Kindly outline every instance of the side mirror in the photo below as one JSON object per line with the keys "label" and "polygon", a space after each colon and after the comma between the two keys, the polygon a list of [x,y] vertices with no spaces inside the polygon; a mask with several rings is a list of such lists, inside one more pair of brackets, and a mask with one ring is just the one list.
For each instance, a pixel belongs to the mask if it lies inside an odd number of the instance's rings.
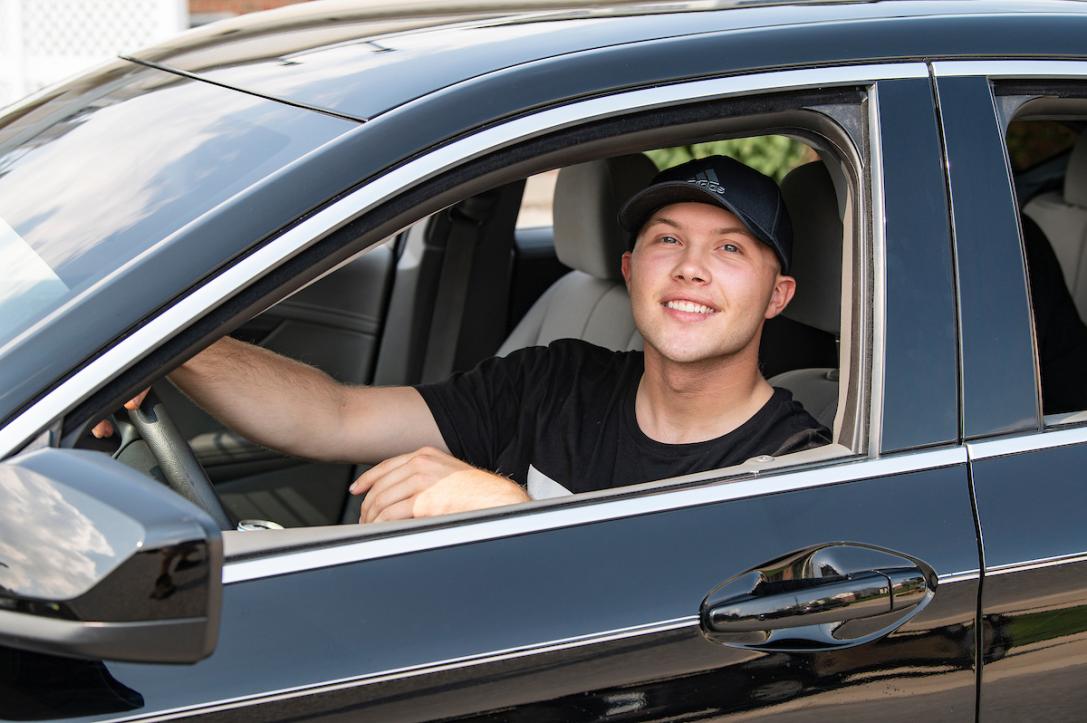
{"label": "side mirror", "polygon": [[217,642],[222,589],[222,539],[217,525],[205,512],[158,483],[99,452],[47,449],[16,457],[0,465],[0,645],[51,654],[100,660],[176,663],[192,663],[211,655]]}

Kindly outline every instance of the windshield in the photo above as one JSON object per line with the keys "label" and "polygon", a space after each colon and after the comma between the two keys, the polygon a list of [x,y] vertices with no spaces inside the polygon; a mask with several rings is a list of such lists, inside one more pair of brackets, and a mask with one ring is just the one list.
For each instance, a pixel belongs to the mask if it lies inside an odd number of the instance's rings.
{"label": "windshield", "polygon": [[69,293],[70,289],[44,260],[34,252],[33,248],[0,217],[0,264],[6,271],[3,281],[0,285],[0,339],[9,339],[32,321],[59,305]]}
{"label": "windshield", "polygon": [[351,123],[161,71],[129,64],[119,67],[96,84],[73,87],[26,112],[0,119],[0,269],[0,355],[38,322],[79,302],[81,294],[170,239],[175,232],[318,146],[354,127]]}

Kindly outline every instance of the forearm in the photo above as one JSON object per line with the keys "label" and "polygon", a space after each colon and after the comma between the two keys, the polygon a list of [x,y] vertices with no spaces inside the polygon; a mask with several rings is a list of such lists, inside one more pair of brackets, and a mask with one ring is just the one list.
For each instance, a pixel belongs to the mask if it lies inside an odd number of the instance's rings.
{"label": "forearm", "polygon": [[225,425],[253,442],[292,455],[316,459],[344,459],[338,438],[346,388],[320,370],[261,348],[229,338],[223,338],[170,374],[170,379],[190,398]]}

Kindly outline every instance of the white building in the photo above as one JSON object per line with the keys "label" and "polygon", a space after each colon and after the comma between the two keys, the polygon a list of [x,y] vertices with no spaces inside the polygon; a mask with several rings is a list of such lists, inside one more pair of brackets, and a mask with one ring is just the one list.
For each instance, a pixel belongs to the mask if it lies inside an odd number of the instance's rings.
{"label": "white building", "polygon": [[97,65],[122,53],[155,43],[190,27],[187,0],[0,0],[0,107],[53,83]]}

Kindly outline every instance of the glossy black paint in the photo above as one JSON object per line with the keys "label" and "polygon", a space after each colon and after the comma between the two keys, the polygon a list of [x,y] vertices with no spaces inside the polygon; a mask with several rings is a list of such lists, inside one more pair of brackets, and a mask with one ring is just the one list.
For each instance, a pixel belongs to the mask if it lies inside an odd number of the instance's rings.
{"label": "glossy black paint", "polygon": [[980,707],[983,720],[1008,721],[1024,720],[1043,708],[1053,718],[1078,718],[1087,704],[1087,690],[1077,683],[1087,672],[1087,563],[1083,562],[1084,542],[1083,510],[1087,509],[1087,486],[1083,471],[1087,465],[1087,447],[1077,444],[975,461],[972,468],[985,549],[986,575],[982,593],[982,615],[987,629],[1001,631],[985,641]]}
{"label": "glossy black paint", "polygon": [[[984,557],[984,574],[980,607],[983,668],[979,688],[979,716],[981,721],[1018,721],[1040,716],[1052,720],[1081,718],[1087,701],[1083,686],[1087,632],[1087,571],[1083,513],[1087,507],[1086,446],[1068,439],[1068,443],[1029,451],[1000,453],[999,440],[976,448],[990,456],[971,460],[971,471]],[[1022,430],[1019,444],[1051,445],[1061,429],[1042,430],[1036,383],[1037,375],[1024,258],[1012,184],[1004,157],[1003,125],[995,110],[987,77],[940,79],[939,94],[948,150],[957,246],[964,385],[964,423],[967,436]]]}
{"label": "glossy black paint", "polygon": [[216,646],[221,599],[222,542],[216,524],[202,511],[139,472],[104,455],[85,451],[44,449],[17,458],[0,468],[0,486],[4,501],[0,506],[0,530],[4,531],[0,569],[0,641],[42,653],[69,652],[83,657],[164,662],[190,662],[207,656]]}
{"label": "glossy black paint", "polygon": [[956,268],[961,329],[963,434],[967,438],[1039,428],[1040,413],[1035,378],[1035,357],[1025,269],[1013,191],[1005,158],[1003,133],[995,111],[989,80],[979,77],[939,78],[938,88],[941,119],[946,141],[957,258]]}
{"label": "glossy black paint", "polygon": [[[134,57],[263,94],[364,119],[373,118],[408,101],[502,69],[539,71],[539,82],[511,83],[485,105],[464,103],[471,114],[498,104],[512,110],[621,87],[643,86],[676,78],[715,75],[752,69],[899,59],[985,55],[995,46],[1005,55],[1083,56],[1084,19],[1076,5],[1062,2],[1022,3],[916,2],[882,2],[863,4],[832,3],[748,7],[723,2],[722,9],[655,14],[634,7],[534,13],[392,34],[359,26],[360,35],[347,42],[337,25],[357,22],[351,14],[316,27],[310,15],[300,12],[294,25],[286,19],[263,32],[265,43],[255,43],[243,33],[225,33],[195,52],[175,48],[178,42],[141,52]],[[571,61],[578,65],[578,73],[565,71]],[[774,42],[766,42],[767,31],[773,31]],[[330,35],[321,45],[320,33]],[[396,83],[384,82],[392,74]]]}
{"label": "glossy black paint", "polygon": [[932,91],[928,79],[913,79],[879,83],[878,94],[883,162],[887,277],[885,296],[886,314],[882,449],[884,453],[916,446],[952,442],[958,438],[958,386],[956,328],[947,204],[939,136],[932,104]]}
{"label": "glossy black paint", "polygon": [[[274,701],[246,709],[255,720],[280,720],[301,713],[348,713],[361,704],[374,720],[414,719],[444,715],[476,713],[496,704],[467,688],[439,686],[447,674],[429,667],[437,662],[542,644],[576,636],[688,617],[695,632],[699,605],[710,589],[737,573],[792,550],[836,538],[902,551],[927,562],[942,576],[978,567],[973,521],[963,466],[731,501],[226,585],[221,639],[214,655],[186,670],[107,662],[109,675],[144,698],[143,713],[302,686],[319,687],[287,707]],[[827,675],[846,676],[854,669],[901,668],[892,650],[920,636],[930,645],[973,624],[975,585],[968,580],[938,588],[933,604],[904,628],[870,650],[820,654],[759,654],[722,646],[690,633],[664,661],[653,651],[659,640],[652,636],[641,662],[645,682],[700,672],[734,682],[759,669],[762,683],[789,677],[797,666],[813,666]],[[554,659],[558,668],[500,660],[487,663],[494,676],[466,670],[479,685],[500,683],[509,671],[517,671],[518,684],[503,686],[502,699],[523,705],[557,696],[599,690],[590,697],[604,697],[609,686],[634,683],[626,666],[591,663],[595,643]],[[940,664],[949,692],[942,701],[953,710],[974,710],[973,647],[967,644],[954,656],[953,671]],[[410,706],[365,679],[385,671],[420,666]],[[889,682],[880,680],[856,687],[857,700],[878,701]],[[921,695],[924,687],[910,688],[911,673],[888,673],[895,687]],[[717,700],[723,711],[750,708],[751,698]],[[665,706],[672,715],[687,710],[681,697]],[[357,679],[362,685],[320,687],[342,679]],[[813,685],[809,696],[836,687]],[[904,523],[887,525],[888,514]],[[637,637],[621,645],[640,647]]]}

